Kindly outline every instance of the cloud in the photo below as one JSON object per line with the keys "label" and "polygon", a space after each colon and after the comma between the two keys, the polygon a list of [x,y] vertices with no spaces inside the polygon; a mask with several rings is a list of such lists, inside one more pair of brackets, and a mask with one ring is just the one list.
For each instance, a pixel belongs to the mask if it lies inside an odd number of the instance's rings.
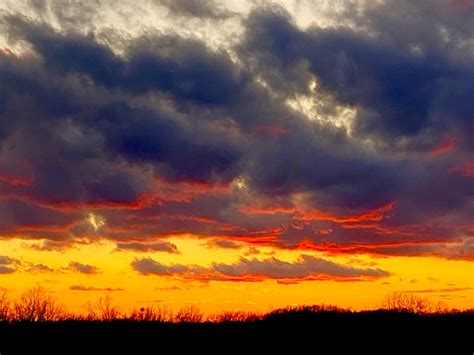
{"label": "cloud", "polygon": [[180,16],[201,18],[220,19],[224,19],[232,15],[230,12],[224,9],[212,0],[205,0],[197,2],[192,0],[159,0],[159,3],[168,8],[172,14]]}
{"label": "cloud", "polygon": [[379,269],[365,269],[355,268],[338,264],[322,259],[306,255],[303,255],[294,263],[282,261],[273,257],[273,258],[262,260],[241,258],[238,262],[233,264],[217,263],[213,265],[213,270],[229,276],[234,276],[250,274],[261,275],[275,279],[291,279],[304,278],[316,275],[320,275],[348,277],[356,277],[360,276],[379,277],[388,276],[388,273]]}
{"label": "cloud", "polygon": [[169,266],[164,265],[150,258],[142,258],[140,259],[136,258],[131,264],[133,269],[140,273],[144,275],[149,275],[153,274],[158,275],[171,275],[175,273],[188,273],[192,274],[197,273],[201,273],[205,271],[205,268],[198,266],[194,265],[190,266],[177,264]]}
{"label": "cloud", "polygon": [[181,290],[181,288],[175,285],[174,286],[166,287],[161,287],[155,289],[158,291],[174,291]]}
{"label": "cloud", "polygon": [[73,271],[85,274],[91,275],[100,273],[100,270],[95,266],[84,264],[77,262],[71,261],[69,264],[69,269]]}
{"label": "cloud", "polygon": [[9,274],[15,272],[18,268],[21,262],[17,259],[6,256],[0,256],[0,274]]}
{"label": "cloud", "polygon": [[117,243],[116,246],[117,246],[116,251],[120,251],[124,250],[140,252],[164,252],[176,254],[180,253],[176,245],[170,242],[160,241],[162,242],[146,243],[133,242],[121,243]]}
{"label": "cloud", "polygon": [[[169,21],[187,25],[174,31],[138,31],[125,38],[118,22],[103,32],[95,29],[104,4],[77,5],[68,13],[60,3],[33,7],[34,16],[12,5],[2,18],[0,31],[6,35],[8,48],[0,52],[0,233],[5,237],[41,240],[33,246],[39,250],[60,250],[78,243],[104,238],[116,243],[119,250],[177,251],[157,238],[193,234],[221,246],[241,246],[320,250],[332,253],[369,253],[387,255],[427,255],[453,259],[472,260],[472,148],[473,60],[465,53],[472,51],[471,5],[461,11],[443,2],[391,0],[369,5],[346,3],[330,14],[337,26],[299,26],[301,21],[279,6],[257,6],[243,13],[239,30],[221,46],[216,46],[215,39],[196,35],[187,24],[212,22],[224,36],[230,20],[214,21],[233,16],[230,8],[207,0],[199,6],[189,1],[156,1],[160,10],[167,6]],[[102,225],[87,223],[87,214],[108,222]]]}
{"label": "cloud", "polygon": [[68,288],[72,291],[79,291],[98,292],[111,292],[122,291],[125,289],[121,288],[99,287],[89,287],[82,285],[73,285]]}
{"label": "cloud", "polygon": [[377,268],[357,268],[331,262],[327,260],[302,254],[296,262],[286,262],[273,257],[264,260],[240,258],[238,262],[230,264],[222,263],[214,263],[208,268],[195,265],[185,265],[175,264],[168,266],[160,263],[150,258],[135,259],[131,265],[134,270],[143,275],[154,275],[169,276],[176,275],[185,278],[207,281],[213,280],[222,281],[262,281],[266,279],[274,279],[281,283],[296,283],[307,280],[334,280],[338,281],[351,280],[362,280],[389,276],[389,273]]}
{"label": "cloud", "polygon": [[54,269],[50,267],[47,265],[39,263],[40,264],[31,264],[27,267],[26,271],[33,273],[39,273],[50,272],[54,272]]}
{"label": "cloud", "polygon": [[242,244],[231,240],[221,239],[213,239],[215,240],[210,240],[206,242],[206,246],[213,248],[233,249],[238,249],[242,247]]}
{"label": "cloud", "polygon": [[[28,246],[30,248],[39,251],[63,251],[66,249],[71,247],[71,244],[60,241],[58,241],[58,242],[46,239],[38,243],[35,243]],[[25,247],[27,246],[25,243]]]}
{"label": "cloud", "polygon": [[[457,123],[463,126],[468,120],[466,96],[472,91],[471,79],[474,74],[468,61],[463,61],[457,57],[463,50],[461,43],[468,40],[472,34],[465,25],[465,14],[444,12],[441,5],[435,11],[429,1],[421,1],[415,5],[408,1],[388,1],[381,5],[365,8],[363,16],[351,15],[351,6],[346,6],[344,19],[356,22],[357,26],[351,28],[343,26],[302,30],[295,25],[290,15],[282,9],[268,8],[257,9],[248,17],[246,38],[241,47],[249,60],[255,60],[260,71],[275,89],[300,93],[307,93],[310,76],[314,75],[320,87],[341,102],[357,108],[356,133],[362,135],[380,135],[392,143],[401,136],[409,138],[434,129],[445,129]],[[415,19],[429,10],[429,14],[420,21],[412,22],[407,19],[407,13]],[[444,26],[446,33],[439,32],[439,26]],[[459,104],[459,109],[453,109],[455,102]],[[454,92],[450,93],[448,87],[456,91],[456,99]],[[299,70],[294,68],[304,61]]]}
{"label": "cloud", "polygon": [[244,254],[244,256],[248,256],[261,254],[261,251],[256,247],[252,247],[252,246],[247,249],[247,250]]}
{"label": "cloud", "polygon": [[459,292],[470,291],[474,288],[470,287],[448,287],[446,288],[427,289],[415,290],[408,290],[402,292],[404,293],[444,293]]}
{"label": "cloud", "polygon": [[[179,98],[202,104],[221,104],[228,103],[235,93],[240,92],[247,79],[233,63],[226,52],[213,53],[203,42],[176,36],[143,37],[133,42],[129,48],[127,61],[116,55],[108,46],[100,44],[92,38],[72,33],[63,34],[55,31],[48,26],[28,23],[17,17],[9,17],[9,24],[13,32],[29,41],[44,59],[46,68],[56,74],[79,73],[87,75],[95,82],[103,85],[141,93],[153,90],[160,90],[171,94]],[[66,113],[73,113],[75,107],[63,108]],[[68,56],[68,53],[82,54],[77,56]],[[189,85],[182,85],[183,81],[187,81]],[[56,109],[58,115],[64,111]],[[87,54],[87,58],[82,55]],[[94,62],[94,66],[89,65]]]}

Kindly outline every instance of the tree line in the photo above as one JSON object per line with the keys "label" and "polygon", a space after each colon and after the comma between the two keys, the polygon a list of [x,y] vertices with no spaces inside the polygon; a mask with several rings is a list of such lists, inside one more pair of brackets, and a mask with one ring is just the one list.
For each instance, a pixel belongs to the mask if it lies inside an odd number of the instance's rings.
{"label": "tree line", "polygon": [[[292,306],[278,309],[265,313],[259,313],[239,311],[228,311],[206,316],[195,306],[184,307],[175,312],[165,307],[148,306],[134,309],[127,312],[122,312],[109,296],[101,297],[95,302],[86,304],[86,311],[80,314],[70,312],[42,287],[35,287],[26,291],[15,300],[11,300],[6,292],[0,295],[0,322],[14,322],[25,321],[29,322],[62,321],[68,320],[77,321],[113,321],[118,320],[186,323],[213,322],[248,322],[262,320],[276,319],[281,316],[293,314],[300,314],[336,313],[338,314],[357,313],[345,308],[328,305]],[[382,301],[377,311],[404,313],[421,315],[440,314],[474,313],[473,309],[465,310],[449,309],[445,304],[434,302],[425,297],[401,292],[396,292],[387,295]]]}

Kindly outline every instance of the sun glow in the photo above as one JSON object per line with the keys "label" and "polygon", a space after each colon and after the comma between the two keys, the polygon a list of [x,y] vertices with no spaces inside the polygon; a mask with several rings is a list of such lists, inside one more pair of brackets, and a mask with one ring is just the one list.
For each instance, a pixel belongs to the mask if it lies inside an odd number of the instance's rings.
{"label": "sun glow", "polygon": [[91,212],[89,213],[88,213],[86,218],[88,222],[96,232],[107,223],[104,217],[96,213]]}
{"label": "sun glow", "polygon": [[[192,303],[208,314],[228,310],[265,311],[291,304],[334,304],[355,309],[369,309],[378,307],[381,300],[386,294],[396,291],[420,292],[434,301],[442,301],[450,306],[463,309],[471,307],[474,294],[474,283],[472,277],[464,271],[470,267],[469,261],[451,261],[429,257],[401,257],[379,258],[364,254],[353,256],[347,255],[329,256],[321,252],[276,249],[270,246],[259,246],[257,255],[251,245],[243,244],[237,248],[210,248],[201,238],[190,236],[169,238],[169,242],[176,244],[182,254],[126,251],[117,251],[115,243],[104,241],[91,244],[79,245],[59,251],[42,251],[31,248],[37,243],[15,239],[0,241],[0,250],[11,257],[19,260],[17,272],[2,275],[2,289],[14,297],[31,287],[40,285],[53,292],[58,299],[74,312],[84,312],[86,303],[95,301],[100,297],[107,294],[124,310],[150,305],[159,305],[177,310]],[[375,267],[390,271],[391,275],[374,281],[337,282],[332,280],[304,281],[293,284],[283,284],[271,279],[255,282],[205,281],[191,278],[183,279],[176,275],[141,275],[129,266],[136,258],[149,258],[160,261],[163,265],[196,265],[207,268],[215,262],[231,264],[242,258],[263,260],[273,258],[287,262],[295,262],[302,253],[360,268]],[[68,267],[71,261],[92,265],[98,269],[98,273],[88,274],[71,271]],[[42,264],[50,268],[35,266]],[[438,270],[435,276],[432,270]]]}
{"label": "sun glow", "polygon": [[312,78],[308,85],[308,94],[297,94],[292,98],[288,98],[285,103],[291,108],[300,113],[309,120],[314,120],[340,128],[345,130],[349,136],[352,134],[353,125],[356,118],[357,112],[355,108],[337,103],[332,95],[322,90],[319,86],[316,79]]}

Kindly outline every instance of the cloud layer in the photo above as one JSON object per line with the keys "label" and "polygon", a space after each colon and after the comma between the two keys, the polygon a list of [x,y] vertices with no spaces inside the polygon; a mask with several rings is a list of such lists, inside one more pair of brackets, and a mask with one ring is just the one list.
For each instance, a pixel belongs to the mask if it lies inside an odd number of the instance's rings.
{"label": "cloud layer", "polygon": [[[5,238],[16,237],[44,239],[42,245],[61,248],[79,241],[107,238],[117,243],[117,250],[178,253],[176,245],[158,239],[174,235],[192,234],[210,238],[210,247],[236,248],[240,243],[335,253],[369,253],[387,255],[428,255],[457,259],[474,260],[472,216],[474,212],[472,161],[474,69],[472,18],[474,7],[468,4],[460,10],[454,1],[388,1],[373,6],[350,3],[335,15],[338,26],[302,28],[282,6],[259,6],[239,15],[213,3],[197,8],[189,1],[160,1],[158,9],[167,9],[172,20],[181,17],[224,24],[239,17],[243,34],[229,46],[216,49],[214,44],[182,33],[148,32],[130,39],[114,32],[107,35],[74,30],[70,18],[58,17],[59,27],[46,19],[38,6],[35,19],[11,11],[2,15],[1,26],[11,46],[0,51],[0,235]],[[263,269],[263,277],[310,277],[307,267],[338,277],[352,277],[350,271],[316,260],[303,259],[291,266],[277,260],[260,261],[243,259],[235,265],[215,264],[211,271],[229,277]],[[155,273],[206,273],[210,270],[175,269],[143,259],[137,268],[144,271],[149,263]],[[84,7],[73,19],[85,21],[93,7]],[[3,273],[15,269],[7,258],[0,265]],[[70,265],[80,272],[92,273],[79,265]],[[356,275],[382,276],[363,271],[357,270]]]}

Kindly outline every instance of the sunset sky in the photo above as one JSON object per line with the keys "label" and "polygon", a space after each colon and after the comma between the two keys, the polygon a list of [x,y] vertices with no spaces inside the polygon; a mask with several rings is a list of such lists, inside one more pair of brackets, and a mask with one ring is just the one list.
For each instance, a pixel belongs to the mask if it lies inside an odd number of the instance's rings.
{"label": "sunset sky", "polygon": [[165,306],[173,310],[194,304],[207,313],[229,310],[265,311],[289,305],[326,303],[356,309],[376,308],[387,293],[398,291],[412,293],[459,308],[474,308],[474,0],[284,0],[274,1],[214,0],[61,1],[5,0],[0,3],[0,294],[6,292],[13,298],[33,286],[43,286],[71,310],[81,312],[86,304],[108,294],[124,310],[150,305]]}

